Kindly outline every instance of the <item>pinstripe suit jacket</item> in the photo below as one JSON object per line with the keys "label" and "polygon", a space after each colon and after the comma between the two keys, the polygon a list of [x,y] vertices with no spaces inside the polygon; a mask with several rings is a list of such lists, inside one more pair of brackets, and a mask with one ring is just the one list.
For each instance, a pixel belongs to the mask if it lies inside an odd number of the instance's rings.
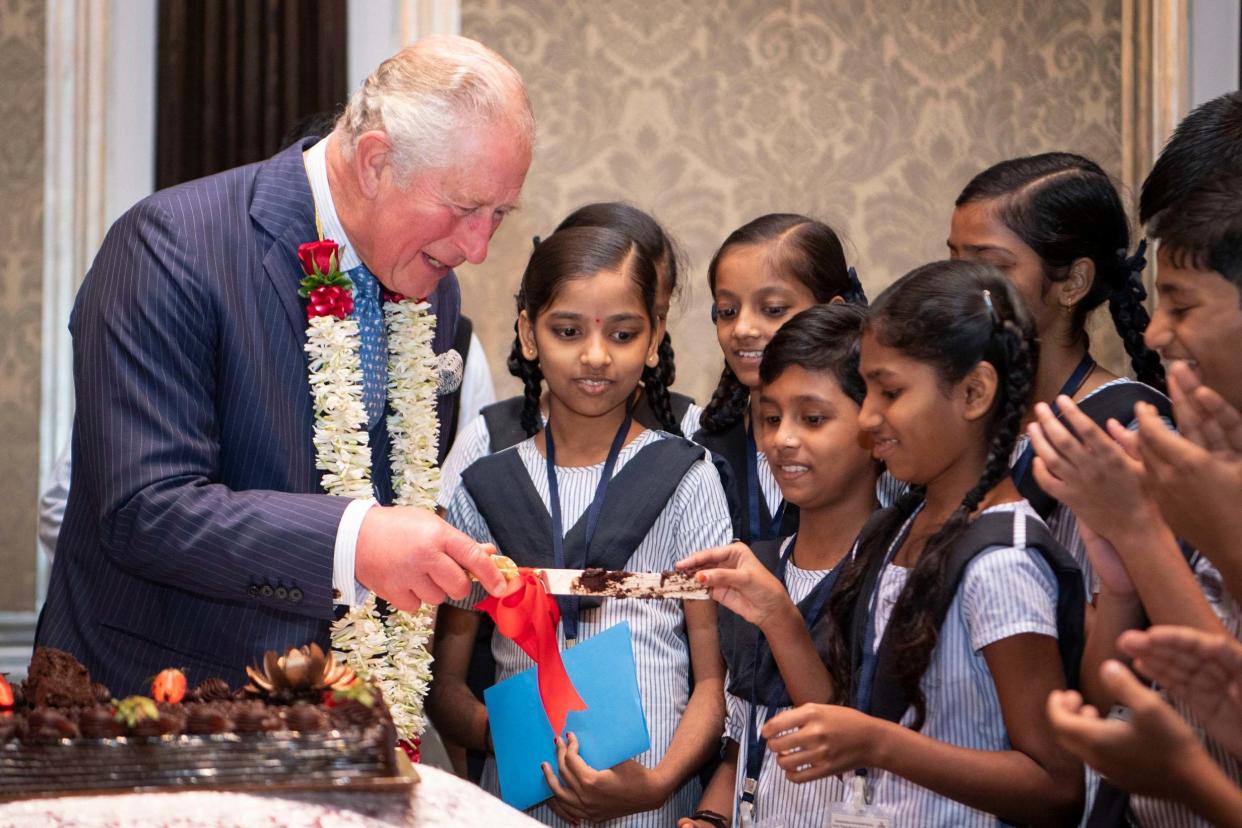
{"label": "pinstripe suit jacket", "polygon": [[[239,684],[244,665],[258,661],[265,650],[325,640],[333,614],[332,569],[337,525],[348,500],[322,494],[312,441],[313,414],[306,372],[304,303],[296,293],[301,275],[295,248],[316,236],[313,201],[300,153],[306,144],[295,144],[271,159],[159,192],[138,203],[112,226],[78,294],[71,318],[77,407],[72,437],[73,480],[36,643],[72,651],[116,696],[145,691],[153,674],[166,665],[186,668],[191,683],[215,675]],[[437,288],[439,351],[451,344],[459,308],[458,285],[451,275]],[[371,434],[380,500],[391,500],[384,418]]]}

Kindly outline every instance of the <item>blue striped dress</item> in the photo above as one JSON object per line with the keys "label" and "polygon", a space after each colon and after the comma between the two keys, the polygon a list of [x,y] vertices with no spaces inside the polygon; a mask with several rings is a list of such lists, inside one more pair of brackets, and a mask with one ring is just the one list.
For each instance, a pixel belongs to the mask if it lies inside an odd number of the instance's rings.
{"label": "blue striped dress", "polygon": [[[650,735],[651,749],[635,758],[640,764],[653,768],[664,756],[680,723],[690,695],[691,666],[682,603],[674,600],[606,599],[599,608],[582,611],[579,620],[579,642],[626,620],[631,626],[639,689]],[[672,569],[675,562],[697,550],[730,542],[732,526],[720,480],[712,464],[704,459],[691,467],[653,527],[625,565],[630,571],[660,571]],[[558,467],[558,481],[564,525],[571,528],[588,508],[603,469],[603,463],[584,467]],[[600,824],[633,828],[666,828],[694,810],[701,791],[698,778],[691,778],[660,808]],[[465,488],[459,486],[447,508],[447,521],[481,542],[492,542],[492,535]],[[533,661],[508,638],[495,634],[491,645],[497,665],[497,683],[533,666]],[[549,497],[543,456],[529,439],[508,450],[517,452],[546,507]],[[668,435],[648,430],[625,446],[618,457],[613,476],[643,447]],[[500,793],[494,763],[489,757],[480,782],[492,794]],[[546,805],[530,809],[530,815],[549,825],[566,825]],[[470,596],[452,604],[469,610],[485,595],[477,583]],[[563,630],[558,630],[560,645],[564,647]]]}
{"label": "blue striped dress", "polygon": [[[1012,546],[986,549],[966,567],[957,595],[951,603],[921,686],[926,698],[926,718],[922,733],[931,738],[969,749],[1005,752],[1011,749],[996,688],[982,650],[997,641],[1025,633],[1057,637],[1056,613],[1057,587],[1053,573],[1037,550],[1026,549],[1017,535]],[[998,818],[942,796],[888,771],[870,770],[875,803],[890,810],[894,827],[975,826],[979,828],[1002,825]],[[880,641],[910,570],[890,563],[882,573],[873,605],[876,627],[876,642]],[[1038,518],[1026,500],[989,507],[984,513],[1003,512],[1019,513]],[[912,707],[900,722],[909,727],[915,715]]]}
{"label": "blue striped dress", "polygon": [[[776,761],[776,755],[766,749],[757,782],[755,816],[759,825],[782,823],[787,826],[812,825],[817,826],[826,824],[829,804],[840,800],[844,793],[844,783],[835,776],[800,784],[791,783]],[[738,761],[734,792],[733,824],[738,825],[738,803],[746,773],[748,750],[746,735],[747,717],[753,715],[751,701],[726,692],[726,721],[725,736],[738,744]],[[802,601],[829,571],[825,570],[806,570],[798,567],[790,560],[786,573],[786,588],[795,604]],[[766,720],[761,710],[754,727],[761,728]],[[780,548],[783,555],[792,539],[786,539]],[[782,707],[777,709],[777,714],[792,708]]]}

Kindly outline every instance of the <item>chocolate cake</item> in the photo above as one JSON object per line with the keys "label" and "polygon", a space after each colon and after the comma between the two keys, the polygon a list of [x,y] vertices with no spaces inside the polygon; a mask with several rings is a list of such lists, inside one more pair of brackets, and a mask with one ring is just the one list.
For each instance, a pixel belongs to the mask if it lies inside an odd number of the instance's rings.
{"label": "chocolate cake", "polygon": [[396,731],[378,690],[355,678],[351,671],[312,644],[284,654],[268,653],[263,666],[247,668],[252,683],[235,691],[220,679],[209,679],[187,691],[180,671],[162,671],[153,685],[153,695],[114,700],[71,654],[44,647],[35,652],[27,682],[8,693],[7,682],[0,689],[0,799],[106,789],[211,787],[220,788],[345,786],[397,777]]}

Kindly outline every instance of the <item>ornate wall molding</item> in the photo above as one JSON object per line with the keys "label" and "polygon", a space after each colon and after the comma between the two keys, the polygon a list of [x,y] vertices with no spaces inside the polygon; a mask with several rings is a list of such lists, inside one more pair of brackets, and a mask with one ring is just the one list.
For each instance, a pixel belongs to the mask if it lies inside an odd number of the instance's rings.
{"label": "ornate wall molding", "polygon": [[1122,104],[1121,165],[1122,182],[1131,196],[1131,208],[1137,211],[1138,190],[1164,143],[1189,108],[1188,58],[1190,22],[1190,0],[1122,0],[1122,47],[1121,100]]}

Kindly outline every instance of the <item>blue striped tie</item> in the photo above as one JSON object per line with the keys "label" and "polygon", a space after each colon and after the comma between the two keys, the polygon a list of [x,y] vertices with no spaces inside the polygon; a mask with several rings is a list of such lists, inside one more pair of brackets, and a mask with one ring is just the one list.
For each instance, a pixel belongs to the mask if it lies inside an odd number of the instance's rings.
{"label": "blue striped tie", "polygon": [[378,281],[362,264],[349,270],[348,274],[354,285],[354,317],[358,323],[361,344],[360,359],[363,376],[363,398],[368,417],[368,428],[372,428],[384,413],[386,398],[388,350]]}

